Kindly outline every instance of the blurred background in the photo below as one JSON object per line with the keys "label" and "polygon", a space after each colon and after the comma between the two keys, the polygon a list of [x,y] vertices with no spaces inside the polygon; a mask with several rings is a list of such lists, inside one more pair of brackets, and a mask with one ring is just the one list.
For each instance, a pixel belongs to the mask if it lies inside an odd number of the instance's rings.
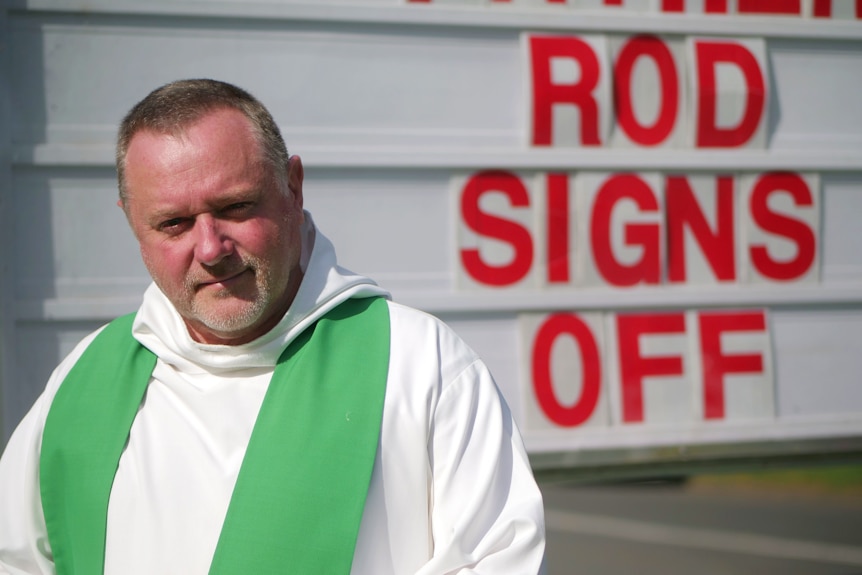
{"label": "blurred background", "polygon": [[820,467],[798,467],[634,481],[587,484],[575,482],[541,482],[547,514],[548,540],[547,557],[549,573],[646,574],[675,573],[730,574],[854,574],[862,572],[862,464]]}
{"label": "blurred background", "polygon": [[547,501],[550,573],[862,573],[862,380],[862,257],[857,232],[862,203],[862,8],[857,0],[145,0],[7,0],[0,8],[0,395],[0,445],[4,445],[58,363],[84,335],[115,317],[135,310],[149,280],[117,202],[112,141],[123,113],[153,88],[179,78],[214,77],[251,90],[274,114],[290,148],[306,165],[305,203],[347,267],[376,278],[398,300],[442,317],[488,362],[518,422]]}

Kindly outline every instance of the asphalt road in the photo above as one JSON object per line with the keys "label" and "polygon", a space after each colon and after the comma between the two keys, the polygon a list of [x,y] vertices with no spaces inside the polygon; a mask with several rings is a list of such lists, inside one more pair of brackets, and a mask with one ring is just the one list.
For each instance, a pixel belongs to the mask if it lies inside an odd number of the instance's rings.
{"label": "asphalt road", "polygon": [[862,575],[862,501],[772,493],[732,492],[706,492],[677,485],[647,486],[579,487],[543,483],[548,533],[547,564],[548,575]]}

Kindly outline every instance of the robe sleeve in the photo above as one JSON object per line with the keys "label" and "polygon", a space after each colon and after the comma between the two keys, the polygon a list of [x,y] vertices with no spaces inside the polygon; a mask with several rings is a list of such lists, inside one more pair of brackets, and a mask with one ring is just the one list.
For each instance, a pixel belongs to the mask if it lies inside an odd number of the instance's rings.
{"label": "robe sleeve", "polygon": [[429,449],[432,472],[432,510],[433,558],[418,573],[422,575],[463,574],[534,574],[543,572],[545,532],[541,494],[535,482],[519,432],[508,407],[485,364],[476,359],[443,388],[434,412]]}
{"label": "robe sleeve", "polygon": [[13,433],[0,459],[0,575],[52,575],[56,573],[47,534],[40,495],[39,472],[42,434],[50,405],[57,390],[73,365],[100,330],[97,330],[82,340],[54,371],[44,391]]}
{"label": "robe sleeve", "polygon": [[55,573],[50,551],[42,509],[39,485],[39,460],[45,398],[43,394],[14,432],[0,460],[0,539],[0,574],[20,574],[47,575]]}

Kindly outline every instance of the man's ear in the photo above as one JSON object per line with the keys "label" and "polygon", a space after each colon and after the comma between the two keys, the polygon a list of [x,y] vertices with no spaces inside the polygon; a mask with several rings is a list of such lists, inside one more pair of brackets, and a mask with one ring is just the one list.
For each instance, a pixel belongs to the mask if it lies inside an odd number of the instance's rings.
{"label": "man's ear", "polygon": [[296,155],[289,157],[288,168],[288,186],[293,195],[298,208],[302,209],[303,203],[303,194],[302,189],[304,174],[301,158]]}
{"label": "man's ear", "polygon": [[128,219],[129,215],[127,211],[122,198],[121,198],[119,199],[118,199],[116,204],[124,213],[127,219]]}

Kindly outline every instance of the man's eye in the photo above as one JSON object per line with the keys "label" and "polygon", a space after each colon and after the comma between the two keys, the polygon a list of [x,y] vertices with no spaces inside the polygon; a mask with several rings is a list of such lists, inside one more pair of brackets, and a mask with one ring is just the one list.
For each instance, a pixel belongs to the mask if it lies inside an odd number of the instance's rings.
{"label": "man's eye", "polygon": [[188,221],[186,218],[181,218],[173,218],[163,221],[159,226],[159,230],[169,233],[176,233],[180,231]]}
{"label": "man's eye", "polygon": [[236,202],[238,203],[231,204],[225,207],[222,212],[228,215],[237,215],[242,214],[246,212],[254,205],[250,202]]}

